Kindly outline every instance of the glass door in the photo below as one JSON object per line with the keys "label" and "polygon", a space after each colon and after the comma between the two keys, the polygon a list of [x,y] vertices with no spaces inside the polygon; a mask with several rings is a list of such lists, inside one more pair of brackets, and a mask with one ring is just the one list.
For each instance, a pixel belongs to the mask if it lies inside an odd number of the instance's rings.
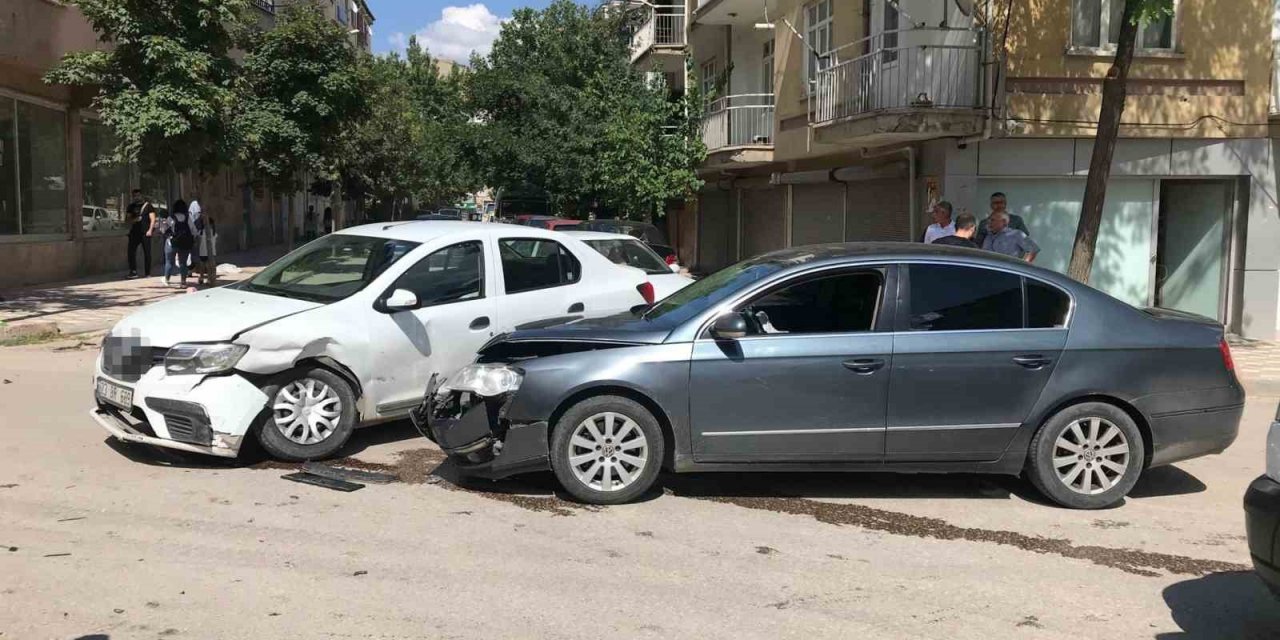
{"label": "glass door", "polygon": [[1230,245],[1230,213],[1234,195],[1232,182],[1216,180],[1166,180],[1161,183],[1156,262],[1156,305],[1225,321],[1225,296],[1228,271],[1227,259]]}

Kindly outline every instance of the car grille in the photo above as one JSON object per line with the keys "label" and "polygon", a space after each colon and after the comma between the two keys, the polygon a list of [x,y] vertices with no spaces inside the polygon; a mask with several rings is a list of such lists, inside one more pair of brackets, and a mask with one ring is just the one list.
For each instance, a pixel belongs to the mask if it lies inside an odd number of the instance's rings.
{"label": "car grille", "polygon": [[170,439],[185,442],[207,446],[211,444],[212,436],[210,421],[203,407],[196,403],[160,398],[148,398],[146,402],[149,408],[162,414]]}
{"label": "car grille", "polygon": [[147,346],[140,337],[120,337],[108,336],[103,345],[102,354],[102,372],[114,378],[126,382],[135,382],[152,367],[163,363],[167,348]]}

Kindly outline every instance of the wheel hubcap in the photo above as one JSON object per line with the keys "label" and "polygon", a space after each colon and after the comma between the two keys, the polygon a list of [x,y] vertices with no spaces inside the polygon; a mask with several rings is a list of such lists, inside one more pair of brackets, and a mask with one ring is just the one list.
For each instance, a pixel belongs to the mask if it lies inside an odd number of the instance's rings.
{"label": "wheel hubcap", "polygon": [[328,438],[336,429],[340,421],[342,410],[341,400],[336,391],[323,382],[308,377],[285,385],[277,392],[273,406],[275,426],[287,439],[298,444],[308,445],[318,443]]}
{"label": "wheel hubcap", "polygon": [[648,448],[644,433],[634,421],[625,415],[612,412],[604,412],[594,415],[581,422],[575,429],[570,439],[569,461],[574,474],[579,481],[593,489],[606,492],[619,491],[633,484],[642,472],[647,462]]}
{"label": "wheel hubcap", "polygon": [[1074,492],[1086,495],[1095,495],[1111,489],[1125,474],[1130,463],[1129,444],[1123,431],[1111,422],[1103,418],[1091,417],[1075,421],[1062,432],[1055,442],[1053,457],[1053,466],[1060,481]]}

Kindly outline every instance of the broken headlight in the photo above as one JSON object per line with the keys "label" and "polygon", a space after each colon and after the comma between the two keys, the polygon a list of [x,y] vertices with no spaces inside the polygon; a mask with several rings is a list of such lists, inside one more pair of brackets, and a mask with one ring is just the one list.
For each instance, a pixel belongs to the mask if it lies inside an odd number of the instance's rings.
{"label": "broken headlight", "polygon": [[171,375],[220,373],[231,370],[248,350],[248,346],[230,343],[212,343],[208,344],[179,344],[172,347],[166,353],[164,363],[166,374]]}
{"label": "broken headlight", "polygon": [[516,391],[520,386],[523,379],[523,370],[500,364],[474,364],[463,368],[450,377],[436,392],[440,395],[446,395],[453,391],[469,392],[482,397],[493,397]]}

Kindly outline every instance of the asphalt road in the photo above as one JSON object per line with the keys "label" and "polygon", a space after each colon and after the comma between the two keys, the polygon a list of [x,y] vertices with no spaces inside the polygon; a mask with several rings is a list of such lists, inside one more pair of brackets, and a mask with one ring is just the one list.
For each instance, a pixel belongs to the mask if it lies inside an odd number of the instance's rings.
{"label": "asphalt road", "polygon": [[557,498],[548,475],[459,487],[433,447],[404,423],[364,430],[353,439],[349,454],[364,467],[396,474],[400,481],[345,494],[282,480],[282,465],[237,466],[110,442],[88,416],[93,350],[44,347],[0,348],[0,638],[667,638],[929,637],[934,638],[1280,638],[1280,606],[1249,571],[1240,504],[1244,488],[1262,469],[1262,447],[1276,398],[1250,398],[1240,439],[1225,454],[1151,471],[1122,507],[1100,512],[1073,512],[1049,506],[1017,478],[866,474],[698,475],[665,478],[665,490],[627,507],[589,508]]}

